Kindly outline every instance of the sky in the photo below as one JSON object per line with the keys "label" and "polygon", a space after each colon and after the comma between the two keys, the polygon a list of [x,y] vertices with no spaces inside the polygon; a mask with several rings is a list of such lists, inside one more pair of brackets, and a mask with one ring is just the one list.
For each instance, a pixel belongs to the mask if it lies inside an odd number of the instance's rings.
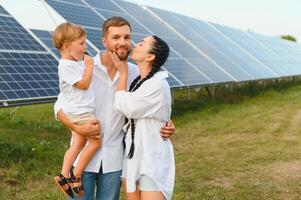
{"label": "sky", "polygon": [[[205,0],[127,0],[129,1],[143,5],[147,5],[179,13],[203,20],[225,25],[243,30],[249,30],[266,35],[278,37],[282,35],[290,34],[297,38],[298,41],[301,42],[301,0]],[[64,21],[60,16],[56,15],[54,11],[42,0],[0,0],[0,4],[4,6],[21,24],[28,28],[32,28],[48,30],[53,30],[56,25]]]}

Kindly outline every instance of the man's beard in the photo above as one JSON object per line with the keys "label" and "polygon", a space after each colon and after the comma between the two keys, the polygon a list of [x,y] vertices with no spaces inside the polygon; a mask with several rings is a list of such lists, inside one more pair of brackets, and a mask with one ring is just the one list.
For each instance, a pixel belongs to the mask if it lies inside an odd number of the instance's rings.
{"label": "man's beard", "polygon": [[118,49],[116,50],[115,51],[120,60],[125,61],[128,57],[131,51],[131,49],[127,49],[127,52],[126,53],[121,55],[118,53]]}

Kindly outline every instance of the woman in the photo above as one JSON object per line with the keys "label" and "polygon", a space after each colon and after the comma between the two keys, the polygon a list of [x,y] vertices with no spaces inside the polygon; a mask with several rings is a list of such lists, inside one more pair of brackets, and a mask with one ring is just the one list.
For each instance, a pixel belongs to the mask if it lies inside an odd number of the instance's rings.
{"label": "woman", "polygon": [[131,83],[128,93],[127,90],[127,74],[128,72],[126,63],[121,62],[115,53],[110,54],[119,72],[119,81],[115,97],[114,108],[123,113],[127,118],[128,123],[125,126],[126,135],[125,138],[125,154],[123,171],[122,176],[127,198],[129,200],[139,199],[146,200],[156,200],[171,199],[174,185],[175,173],[175,169],[173,148],[170,140],[163,140],[159,133],[160,127],[166,123],[170,118],[171,112],[171,101],[170,88],[166,79],[168,75],[166,71],[160,71],[161,67],[167,59],[169,54],[169,47],[163,40],[156,36],[150,36],[143,39],[140,43],[136,44],[131,56],[138,66],[140,75]]}

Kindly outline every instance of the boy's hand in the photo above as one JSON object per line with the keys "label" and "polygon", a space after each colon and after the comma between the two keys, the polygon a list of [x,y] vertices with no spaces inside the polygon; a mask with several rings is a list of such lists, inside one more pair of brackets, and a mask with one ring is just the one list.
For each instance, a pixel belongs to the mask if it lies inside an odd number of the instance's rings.
{"label": "boy's hand", "polygon": [[84,60],[86,67],[93,67],[94,66],[94,62],[92,57],[86,54],[84,54]]}

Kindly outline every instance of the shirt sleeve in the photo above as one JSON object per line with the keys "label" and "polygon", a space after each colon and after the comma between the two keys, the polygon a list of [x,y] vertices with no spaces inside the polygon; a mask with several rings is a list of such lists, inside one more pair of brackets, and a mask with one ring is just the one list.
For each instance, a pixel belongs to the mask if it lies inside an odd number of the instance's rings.
{"label": "shirt sleeve", "polygon": [[62,70],[61,76],[61,80],[64,81],[69,84],[73,86],[76,83],[81,80],[82,80],[83,76],[82,78],[83,74],[80,71],[78,67],[73,65],[67,65],[69,66],[65,66]]}
{"label": "shirt sleeve", "polygon": [[128,118],[135,119],[149,117],[153,116],[157,113],[158,113],[160,109],[162,104],[161,93],[160,89],[152,87],[154,89],[148,88],[144,88],[149,90],[138,90],[132,93],[131,92],[121,91],[116,91],[115,96],[113,108],[121,112]]}

